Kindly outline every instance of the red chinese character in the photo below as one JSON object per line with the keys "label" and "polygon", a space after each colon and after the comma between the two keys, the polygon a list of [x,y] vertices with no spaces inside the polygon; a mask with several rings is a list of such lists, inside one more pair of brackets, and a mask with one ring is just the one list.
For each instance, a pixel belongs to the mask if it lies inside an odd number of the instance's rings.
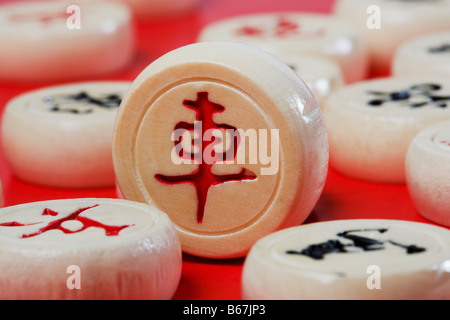
{"label": "red chinese character", "polygon": [[[235,159],[240,142],[240,137],[239,132],[235,127],[225,124],[216,124],[213,118],[214,114],[223,112],[225,108],[218,104],[214,103],[209,100],[207,92],[198,92],[196,101],[191,101],[187,100],[183,102],[184,106],[196,112],[196,120],[202,122],[201,132],[194,143],[201,146],[197,152],[193,153],[182,150],[177,150],[180,157],[187,157],[198,162],[198,167],[192,174],[177,176],[169,176],[156,173],[155,178],[160,182],[173,185],[176,184],[189,183],[195,186],[198,201],[197,208],[197,223],[202,224],[203,220],[208,191],[212,186],[232,181],[255,180],[257,175],[244,168],[237,174],[221,175],[214,175],[211,170],[214,163],[222,160],[229,161]],[[206,143],[202,143],[203,138],[207,132],[215,129],[224,130],[228,130],[233,140],[231,149],[219,154],[215,154],[213,150],[215,145],[221,142],[216,140]],[[180,122],[175,126],[174,130],[183,129],[193,131],[196,125],[184,122]],[[212,151],[212,161],[205,161],[204,157],[208,151]]]}
{"label": "red chinese character", "polygon": [[236,30],[236,34],[240,36],[261,37],[265,36],[282,37],[286,37],[294,35],[300,34],[300,25],[297,23],[289,20],[285,17],[279,17],[276,25],[273,30],[265,29],[261,27],[251,26],[245,26],[240,28]]}
{"label": "red chinese character", "polygon": [[[131,226],[130,225],[116,226],[112,226],[106,225],[92,219],[85,217],[79,215],[88,210],[98,206],[99,205],[95,205],[95,206],[83,208],[76,211],[63,218],[58,219],[50,222],[45,226],[41,228],[36,232],[29,234],[23,234],[20,238],[28,238],[37,236],[51,230],[59,230],[67,234],[78,233],[83,231],[88,228],[93,227],[100,228],[104,229],[107,236],[117,236],[121,230]],[[83,227],[77,231],[73,231],[65,228],[61,225],[67,221],[78,221],[82,223]],[[1,223],[0,227],[20,227],[24,226],[35,225],[40,222],[29,224],[24,224],[14,221],[10,222]],[[42,215],[47,215],[56,216],[60,213],[47,208],[42,212]]]}

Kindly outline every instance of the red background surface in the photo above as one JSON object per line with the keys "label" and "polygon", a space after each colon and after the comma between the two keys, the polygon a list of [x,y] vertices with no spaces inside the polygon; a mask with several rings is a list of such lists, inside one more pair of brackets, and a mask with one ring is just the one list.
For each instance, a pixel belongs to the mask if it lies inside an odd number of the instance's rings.
{"label": "red background surface", "polygon": [[[133,80],[152,61],[175,48],[195,42],[199,32],[204,25],[215,20],[239,14],[289,10],[330,13],[334,0],[204,0],[200,7],[193,12],[179,16],[137,23],[136,30],[138,45],[136,56],[131,66],[119,74],[100,78],[96,80]],[[430,223],[420,216],[414,207],[405,185],[389,185],[369,183],[347,178],[330,169],[326,185],[322,197],[306,223],[341,219],[368,218],[406,220]],[[184,255],[182,278],[174,299],[206,299],[215,300],[219,299],[230,300],[241,299],[241,276],[244,259],[226,260],[212,260]],[[116,198],[115,188],[79,190],[46,188],[29,184],[12,177],[0,151],[0,175],[3,185],[6,206],[44,200],[91,197]],[[11,98],[29,90],[43,87],[48,84],[41,84],[22,86],[0,82],[0,112]],[[10,1],[0,0],[1,3]]]}

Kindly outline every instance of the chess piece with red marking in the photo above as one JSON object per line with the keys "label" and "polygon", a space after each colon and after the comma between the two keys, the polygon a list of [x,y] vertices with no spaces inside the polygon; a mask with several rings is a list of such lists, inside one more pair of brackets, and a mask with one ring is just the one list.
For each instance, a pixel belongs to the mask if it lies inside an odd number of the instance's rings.
{"label": "chess piece with red marking", "polygon": [[69,199],[31,203],[3,208],[0,212],[0,247],[3,257],[0,261],[0,267],[3,271],[0,275],[0,299],[5,300],[123,300],[171,299],[177,288],[181,274],[181,249],[179,239],[173,224],[166,214],[152,206],[119,199]]}
{"label": "chess piece with red marking", "polygon": [[169,53],[154,62],[136,79],[124,100],[116,120],[113,148],[114,166],[119,186],[126,199],[154,204],[168,214],[178,228],[184,252],[200,256],[214,258],[230,258],[243,256],[258,238],[275,230],[303,222],[310,213],[322,191],[327,172],[328,146],[326,132],[320,110],[310,91],[291,68],[268,53],[248,45],[231,42],[204,42],[180,48]]}
{"label": "chess piece with red marking", "polygon": [[305,54],[317,57],[325,57],[333,60],[340,66],[343,78],[346,83],[351,83],[365,79],[367,75],[369,65],[364,40],[356,28],[342,19],[329,15],[292,12],[276,12],[272,13],[254,14],[233,17],[211,23],[203,28],[198,37],[198,41],[212,41],[216,40],[235,41],[249,44],[260,48],[276,56],[282,60],[286,56],[299,58]]}

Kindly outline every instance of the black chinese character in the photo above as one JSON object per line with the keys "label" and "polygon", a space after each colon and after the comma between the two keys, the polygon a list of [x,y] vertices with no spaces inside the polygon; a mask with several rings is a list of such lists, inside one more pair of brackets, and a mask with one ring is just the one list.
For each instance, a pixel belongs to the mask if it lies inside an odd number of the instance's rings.
{"label": "black chinese character", "polygon": [[344,253],[354,252],[354,248],[364,251],[376,251],[383,250],[386,248],[385,244],[387,243],[404,249],[408,255],[411,254],[420,253],[426,251],[426,249],[415,245],[405,245],[392,241],[393,240],[382,241],[354,234],[356,232],[374,232],[383,233],[388,232],[388,229],[384,228],[382,229],[374,229],[354,230],[339,232],[337,236],[351,241],[351,243],[343,243],[338,239],[334,239],[321,243],[309,245],[308,247],[300,250],[290,250],[286,251],[286,254],[295,255],[303,255],[311,258],[315,260],[323,260],[325,255],[333,253],[343,254]]}
{"label": "black chinese character", "polygon": [[[121,103],[122,99],[119,94],[111,94],[98,98],[94,97],[83,91],[73,95],[65,95],[50,97],[45,97],[44,102],[53,106],[49,110],[52,112],[61,112],[77,114],[88,114],[93,112],[96,107],[100,108],[109,109],[115,109],[119,107]],[[75,108],[71,106],[76,105],[80,106],[80,108]],[[63,107],[69,105],[72,107]]]}
{"label": "black chinese character", "polygon": [[368,94],[378,97],[367,102],[369,106],[376,107],[382,106],[388,102],[395,102],[401,105],[410,107],[411,108],[418,108],[428,106],[435,106],[441,108],[446,108],[450,101],[450,96],[442,96],[435,93],[442,89],[441,85],[437,84],[421,84],[412,86],[404,90],[392,92],[369,91]]}

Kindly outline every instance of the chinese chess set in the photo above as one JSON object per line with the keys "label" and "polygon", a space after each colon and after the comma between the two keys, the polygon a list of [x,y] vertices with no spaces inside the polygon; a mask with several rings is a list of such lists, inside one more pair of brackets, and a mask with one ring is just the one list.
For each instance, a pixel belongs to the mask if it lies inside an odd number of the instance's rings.
{"label": "chinese chess set", "polygon": [[[182,278],[183,253],[215,261],[243,258],[241,286],[242,299],[301,299],[450,299],[450,18],[450,0],[335,0],[330,14],[293,11],[282,11],[237,15],[207,23],[201,29],[195,42],[175,49],[154,60],[132,80],[112,81],[109,76],[128,67],[136,54],[134,22],[186,13],[203,5],[200,0],[172,1],[124,0],[66,2],[49,0],[8,2],[0,5],[0,81],[16,85],[46,83],[43,87],[18,94],[5,104],[1,121],[1,151],[9,170],[17,179],[39,187],[64,189],[115,188],[116,198],[73,198],[4,205],[0,210],[0,299],[172,299]],[[305,223],[323,193],[329,168],[349,178],[370,183],[405,185],[415,209],[427,222],[417,222],[395,219],[345,219]],[[104,81],[85,80],[104,76]]]}

